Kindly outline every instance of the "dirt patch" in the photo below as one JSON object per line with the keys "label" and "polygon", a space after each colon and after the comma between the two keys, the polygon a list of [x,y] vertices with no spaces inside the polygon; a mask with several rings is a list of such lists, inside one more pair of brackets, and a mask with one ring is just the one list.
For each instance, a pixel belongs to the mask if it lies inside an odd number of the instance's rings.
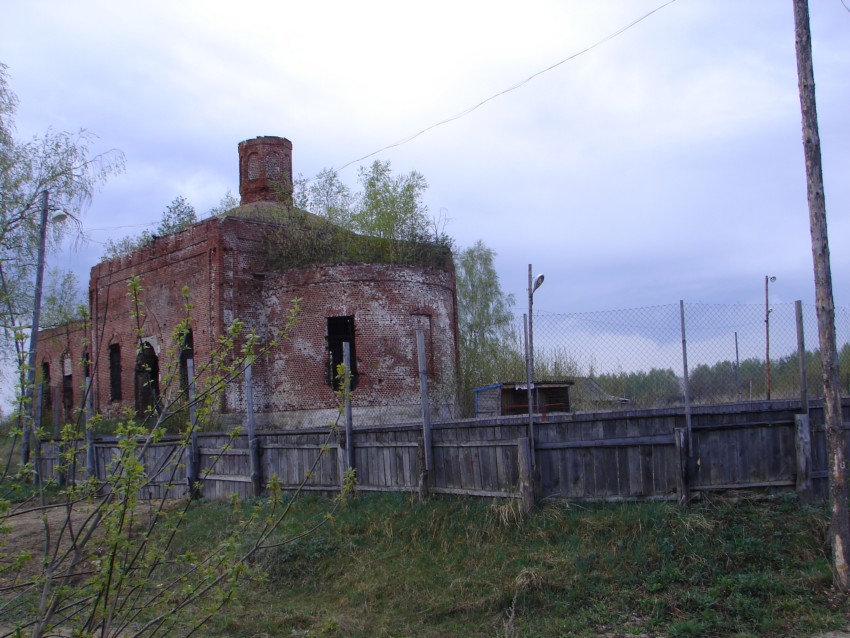
{"label": "dirt patch", "polygon": [[7,556],[3,563],[17,560],[23,555],[31,555],[32,559],[24,563],[12,573],[0,572],[0,584],[7,585],[14,581],[26,580],[40,573],[47,538],[52,539],[48,544],[48,551],[54,552],[57,539],[60,539],[59,550],[65,552],[70,546],[72,536],[78,533],[94,510],[94,506],[89,504],[79,504],[72,507],[61,504],[42,508],[24,507],[18,512],[11,512],[4,521],[9,532],[0,536],[3,551]]}
{"label": "dirt patch", "polygon": [[[22,506],[19,511],[12,510],[2,522],[8,530],[0,536],[0,550],[7,556],[0,561],[0,586],[8,586],[14,582],[21,583],[41,574],[46,543],[51,555],[59,556],[71,547],[72,539],[77,538],[96,512],[98,503],[83,502],[71,505],[63,503],[47,507]],[[133,515],[137,522],[133,525],[140,529],[150,520],[151,510],[149,505],[144,504],[137,507]],[[98,555],[97,537],[85,547],[85,553],[90,559]],[[23,561],[17,570],[4,569],[21,557],[31,555],[31,560]],[[78,566],[75,572],[86,571],[84,564]]]}

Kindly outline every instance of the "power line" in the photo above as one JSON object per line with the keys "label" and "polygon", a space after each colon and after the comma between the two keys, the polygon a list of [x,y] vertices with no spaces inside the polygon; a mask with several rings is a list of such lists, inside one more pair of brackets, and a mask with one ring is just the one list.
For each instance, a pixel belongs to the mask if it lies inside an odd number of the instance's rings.
{"label": "power line", "polygon": [[487,103],[495,99],[520,88],[535,78],[577,58],[582,55],[619,36],[667,6],[673,3],[677,0],[668,0],[668,1],[610,34],[593,44],[535,73],[521,81],[485,99],[457,114],[427,127],[414,134],[369,153],[357,159],[351,160],[333,171],[337,172],[387,150],[406,144],[432,129],[465,117]]}

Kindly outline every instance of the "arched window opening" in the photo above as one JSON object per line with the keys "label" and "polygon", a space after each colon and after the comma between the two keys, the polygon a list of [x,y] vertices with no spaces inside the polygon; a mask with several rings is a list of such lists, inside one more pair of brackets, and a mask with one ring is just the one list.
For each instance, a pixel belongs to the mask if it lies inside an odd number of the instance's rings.
{"label": "arched window opening", "polygon": [[138,416],[143,417],[153,411],[157,411],[160,391],[159,384],[159,367],[158,358],[152,345],[147,342],[142,342],[136,359],[135,374],[135,408]]}

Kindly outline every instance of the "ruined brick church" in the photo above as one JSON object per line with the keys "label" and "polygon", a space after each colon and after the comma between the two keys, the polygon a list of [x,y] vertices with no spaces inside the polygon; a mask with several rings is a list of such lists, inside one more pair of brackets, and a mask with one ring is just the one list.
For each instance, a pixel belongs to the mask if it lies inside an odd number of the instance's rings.
{"label": "ruined brick church", "polygon": [[[94,265],[89,284],[90,321],[39,332],[37,368],[43,387],[42,412],[49,423],[69,422],[76,410],[84,408],[85,381],[90,378],[91,412],[114,418],[127,408],[144,412],[166,391],[167,370],[174,370],[176,382],[185,375],[190,357],[200,381],[220,338],[236,319],[265,339],[286,322],[294,298],[299,299],[302,310],[290,335],[257,361],[252,370],[254,412],[259,428],[296,428],[328,424],[338,409],[332,372],[342,359],[343,343],[349,343],[355,387],[352,406],[356,423],[363,425],[417,420],[421,413],[416,331],[424,331],[432,413],[447,414],[455,408],[458,361],[457,307],[454,267],[449,249],[429,244],[406,246],[402,258],[386,259],[386,247],[292,206],[292,143],[284,138],[266,136],[239,143],[240,206],[219,217],[208,218],[172,235],[161,237],[127,255]],[[229,383],[217,409],[217,430],[243,422],[246,408],[243,382]],[[191,305],[185,348],[175,342],[174,327],[187,317],[183,288],[188,288]],[[127,284],[136,275],[142,288],[138,327]]]}

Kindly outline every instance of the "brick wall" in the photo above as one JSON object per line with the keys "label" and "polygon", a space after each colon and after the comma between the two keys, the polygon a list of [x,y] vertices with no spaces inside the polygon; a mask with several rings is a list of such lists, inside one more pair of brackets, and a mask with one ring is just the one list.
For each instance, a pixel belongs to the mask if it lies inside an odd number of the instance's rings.
{"label": "brick wall", "polygon": [[418,419],[421,411],[416,338],[417,327],[425,331],[429,381],[438,417],[454,408],[457,361],[456,310],[454,273],[438,269],[395,265],[325,265],[287,271],[270,276],[265,284],[261,304],[270,327],[284,321],[292,298],[301,297],[302,312],[291,337],[274,356],[263,362],[263,375],[254,374],[264,381],[255,388],[255,406],[279,424],[288,427],[324,424],[335,415],[336,401],[328,380],[328,352],[327,341],[328,317],[350,316],[354,318],[358,384],[354,392],[352,404],[359,423],[395,422]]}
{"label": "brick wall", "polygon": [[87,343],[84,324],[75,322],[55,328],[39,331],[37,343],[36,378],[37,385],[34,396],[37,401],[41,387],[42,427],[50,434],[57,434],[60,427],[65,423],[74,421],[84,407],[85,397],[85,379],[84,356],[91,351]]}
{"label": "brick wall", "polygon": [[[417,327],[425,330],[428,370],[437,418],[454,410],[457,365],[456,300],[454,271],[418,266],[384,265],[320,265],[279,272],[269,270],[268,250],[269,222],[228,217],[205,220],[177,234],[157,240],[128,256],[99,264],[92,269],[90,292],[92,310],[95,410],[113,418],[125,407],[134,407],[137,330],[127,286],[131,276],[138,275],[141,282],[141,335],[159,357],[159,374],[164,394],[168,376],[177,372],[177,345],[172,331],[186,315],[181,288],[189,286],[196,371],[202,373],[219,336],[237,318],[267,340],[285,323],[292,299],[301,298],[302,312],[291,338],[254,365],[254,404],[260,427],[295,427],[325,424],[336,414],[336,401],[328,380],[327,317],[353,316],[355,325],[355,346],[359,379],[353,402],[355,415],[368,422],[410,421],[419,417],[419,385],[415,334]],[[242,422],[245,406],[244,385],[240,383],[228,386],[219,409],[227,426]],[[118,345],[121,355],[121,400],[112,398],[109,347]]]}
{"label": "brick wall", "polygon": [[292,144],[290,140],[275,136],[261,136],[240,143],[238,147],[240,174],[240,186],[241,204],[247,204],[260,201],[279,201],[292,205]]}
{"label": "brick wall", "polygon": [[[94,373],[95,405],[97,411],[108,417],[117,417],[123,408],[135,406],[135,366],[139,335],[151,345],[159,360],[160,378],[164,386],[169,374],[175,372],[177,344],[174,337],[174,329],[187,315],[183,293],[184,286],[188,286],[191,303],[191,323],[196,360],[207,360],[221,329],[220,293],[221,283],[221,220],[212,218],[179,233],[161,238],[127,256],[98,264],[92,269],[90,283],[90,298],[96,368]],[[112,391],[109,352],[109,346],[119,346],[121,374],[120,400],[116,400]],[[135,309],[128,293],[128,284],[132,276],[139,276],[141,285],[139,319],[134,318]]]}

